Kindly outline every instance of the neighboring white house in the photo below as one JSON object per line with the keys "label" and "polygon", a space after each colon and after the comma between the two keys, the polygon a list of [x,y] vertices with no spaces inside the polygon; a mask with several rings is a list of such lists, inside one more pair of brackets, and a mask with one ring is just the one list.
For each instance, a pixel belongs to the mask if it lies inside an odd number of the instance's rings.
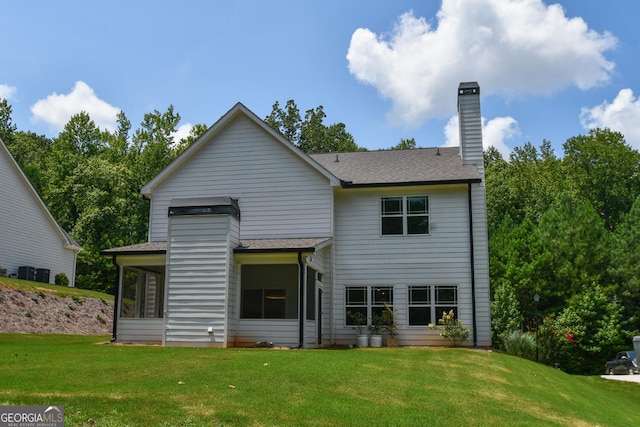
{"label": "neighboring white house", "polygon": [[159,343],[169,346],[198,346],[219,347],[252,346],[265,341],[281,346],[302,347],[355,344],[356,334],[347,313],[362,313],[368,322],[388,304],[395,310],[400,345],[446,345],[439,332],[428,328],[451,308],[472,332],[466,346],[491,346],[488,253],[479,86],[475,83],[461,83],[458,92],[461,147],[376,151],[306,155],[239,102],[181,155],[140,190],[150,201],[149,243],[103,250],[118,265],[117,302],[113,340],[126,343]]}
{"label": "neighboring white house", "polygon": [[68,278],[72,287],[75,283],[76,261],[77,253],[82,249],[57,223],[41,199],[8,150],[4,142],[0,139],[0,269],[9,276],[49,283],[54,283],[55,274],[64,273]]}

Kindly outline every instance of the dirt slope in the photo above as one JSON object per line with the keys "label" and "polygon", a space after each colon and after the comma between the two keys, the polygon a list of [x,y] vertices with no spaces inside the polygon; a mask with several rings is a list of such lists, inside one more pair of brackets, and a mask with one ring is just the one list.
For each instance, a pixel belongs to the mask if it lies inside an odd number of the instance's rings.
{"label": "dirt slope", "polygon": [[0,332],[76,334],[85,335],[112,334],[113,302],[92,298],[86,298],[70,297],[62,298],[50,293],[32,292],[4,287],[0,287]]}

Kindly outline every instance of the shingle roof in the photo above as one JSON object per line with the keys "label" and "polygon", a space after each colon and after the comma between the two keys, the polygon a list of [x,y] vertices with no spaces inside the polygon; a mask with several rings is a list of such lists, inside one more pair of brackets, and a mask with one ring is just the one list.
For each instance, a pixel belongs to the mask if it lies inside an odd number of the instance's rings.
{"label": "shingle roof", "polygon": [[145,242],[147,243],[136,244],[127,246],[112,248],[101,251],[101,254],[105,256],[128,254],[130,255],[139,254],[162,254],[166,253],[166,242]]}
{"label": "shingle roof", "polygon": [[234,252],[275,252],[280,251],[284,252],[291,251],[297,252],[303,250],[313,251],[319,246],[327,243],[332,239],[325,237],[321,238],[303,238],[281,239],[266,239],[244,240],[240,240],[240,246],[234,249]]}
{"label": "shingle roof", "polygon": [[[313,251],[330,242],[332,238],[324,237],[319,238],[301,238],[279,239],[257,239],[241,240],[239,246],[234,248],[234,252],[244,253],[259,252],[286,252]],[[122,255],[157,254],[165,254],[167,247],[166,242],[148,242],[132,245],[104,250],[100,253],[105,256]]]}
{"label": "shingle roof", "polygon": [[310,157],[342,181],[344,186],[408,185],[409,184],[433,184],[462,182],[479,182],[481,178],[475,165],[463,165],[458,147],[446,147],[442,148],[428,148],[405,150],[389,150],[319,154],[312,154]]}

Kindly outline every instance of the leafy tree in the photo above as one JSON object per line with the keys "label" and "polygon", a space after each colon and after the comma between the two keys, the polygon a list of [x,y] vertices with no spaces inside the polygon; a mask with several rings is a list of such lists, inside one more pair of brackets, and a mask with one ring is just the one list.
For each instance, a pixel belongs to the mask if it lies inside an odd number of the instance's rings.
{"label": "leafy tree", "polygon": [[300,136],[302,125],[302,120],[297,106],[294,100],[288,100],[284,109],[280,108],[279,102],[277,101],[273,104],[271,113],[265,118],[265,122],[272,128],[278,131],[288,140],[295,145],[298,146],[300,141]]}
{"label": "leafy tree", "polygon": [[[135,179],[135,170],[125,163],[113,162],[106,156],[95,156],[85,160],[76,167],[69,179],[74,190],[72,203],[77,207],[78,215],[72,234],[86,248],[78,259],[78,287],[113,292],[114,271],[110,260],[103,257],[99,253],[102,249],[138,243],[145,240],[147,219],[145,209],[149,207],[131,184]],[[143,212],[144,217],[139,216]]]}
{"label": "leafy tree", "polygon": [[602,220],[588,201],[579,200],[565,193],[561,198],[561,202],[553,208],[546,212],[540,222],[540,234],[545,250],[550,256],[544,258],[544,266],[541,270],[541,285],[540,294],[546,298],[546,311],[559,311],[572,296],[581,292],[584,284],[599,283],[606,279],[606,273],[609,262],[609,237]]}
{"label": "leafy tree", "polygon": [[566,372],[578,374],[594,374],[602,372],[602,362],[624,344],[631,334],[622,328],[622,307],[615,297],[606,292],[602,287],[596,284],[587,284],[582,291],[571,298],[568,305],[556,319],[548,321],[547,326],[552,328],[556,332],[550,338],[556,341],[555,343],[542,343],[556,348],[553,359],[544,361],[558,367]]}
{"label": "leafy tree", "polygon": [[391,148],[391,150],[396,150],[413,149],[417,148],[417,145],[415,139],[413,138],[408,139],[402,138],[400,142]]}
{"label": "leafy tree", "polygon": [[156,110],[152,113],[145,114],[140,128],[135,131],[132,140],[135,153],[137,153],[135,166],[138,173],[138,183],[140,187],[151,179],[172,161],[176,156],[176,152],[174,148],[174,136],[178,124],[181,118],[179,114],[174,112],[174,108],[171,104],[164,113]]}
{"label": "leafy tree", "polygon": [[505,341],[509,334],[522,329],[523,317],[520,311],[519,306],[515,291],[509,283],[503,281],[499,284],[494,286],[491,304],[491,321],[492,343],[498,348],[504,348]]}
{"label": "leafy tree", "polygon": [[88,158],[97,155],[107,148],[107,134],[100,131],[87,113],[82,112],[71,117],[70,121],[66,124],[59,136],[53,140],[50,153],[46,160],[45,178],[47,183],[43,193],[44,199],[55,218],[65,230],[73,230],[79,214],[74,195],[76,191],[70,178],[78,165]]}
{"label": "leafy tree", "polygon": [[528,217],[536,224],[542,215],[557,201],[557,196],[562,193],[563,185],[561,162],[555,155],[549,141],[544,140],[539,151],[530,143],[526,143],[522,148],[516,147],[510,156],[508,171],[510,191],[514,205],[510,208],[509,212],[518,211],[522,217]]}
{"label": "leafy tree", "polygon": [[608,230],[613,230],[620,221],[623,215],[628,212],[636,198],[640,193],[640,153],[629,146],[621,133],[612,131],[608,129],[592,129],[588,135],[580,135],[568,139],[563,146],[565,154],[563,161],[568,183],[573,186],[580,196],[590,201],[596,211],[603,219]]}
{"label": "leafy tree", "polygon": [[46,163],[51,150],[52,141],[43,135],[37,135],[29,130],[28,132],[18,131],[11,138],[7,146],[15,159],[38,193],[42,195],[46,185],[45,177]]}
{"label": "leafy tree", "polygon": [[640,195],[634,203],[629,213],[623,217],[622,221],[612,236],[612,251],[610,271],[614,278],[613,282],[617,284],[617,293],[624,304],[624,318],[631,330],[640,331],[640,205]]}
{"label": "leafy tree", "polygon": [[12,108],[6,99],[0,97],[0,138],[6,145],[10,143],[13,135],[17,128],[12,121]]}
{"label": "leafy tree", "polygon": [[505,161],[500,153],[495,147],[491,146],[484,154],[485,177],[487,192],[486,190],[487,210],[487,223],[490,236],[494,236],[504,219],[508,216],[512,222],[515,217],[518,222],[522,220],[522,216],[520,212],[516,207],[516,196],[511,185],[510,165]]}
{"label": "leafy tree", "polygon": [[271,127],[279,132],[287,139],[306,153],[315,153],[361,151],[366,149],[356,144],[352,135],[346,131],[346,126],[342,123],[332,124],[328,126],[323,123],[326,116],[322,106],[306,111],[304,119],[301,118],[298,107],[293,100],[289,100],[283,110],[277,101],[273,105],[272,112],[265,118],[265,122]]}
{"label": "leafy tree", "polygon": [[208,131],[208,126],[204,124],[195,124],[191,129],[188,136],[180,140],[176,149],[176,155],[179,155],[198,139]]}
{"label": "leafy tree", "polygon": [[[537,293],[542,293],[544,269],[551,255],[546,249],[537,225],[527,218],[519,224],[507,216],[496,230],[491,234],[489,242],[490,264],[490,276],[494,290],[505,288],[514,294],[519,309],[522,315],[529,319],[534,316],[533,296]],[[497,335],[504,331],[496,330]],[[505,312],[503,316],[512,316]],[[503,326],[510,329],[510,325]],[[494,301],[496,296],[494,292]]]}

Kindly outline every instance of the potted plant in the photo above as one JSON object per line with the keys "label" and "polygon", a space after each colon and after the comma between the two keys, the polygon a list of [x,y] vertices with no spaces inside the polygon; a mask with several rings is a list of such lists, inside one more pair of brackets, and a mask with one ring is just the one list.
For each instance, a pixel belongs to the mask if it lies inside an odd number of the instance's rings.
{"label": "potted plant", "polygon": [[373,312],[372,317],[371,325],[367,326],[371,334],[370,341],[371,339],[371,347],[375,347],[377,348],[382,347],[382,337],[381,332],[383,325],[383,321],[381,316]]}
{"label": "potted plant", "polygon": [[382,313],[382,332],[388,335],[387,340],[387,347],[398,347],[398,339],[396,336],[396,329],[399,327],[395,321],[395,313],[386,302],[384,305],[384,310]]}
{"label": "potted plant", "polygon": [[353,312],[349,311],[348,310],[347,315],[353,325],[352,329],[358,332],[357,339],[357,347],[368,347],[368,336],[366,332],[366,325],[367,321],[363,314],[360,312],[351,313]]}

